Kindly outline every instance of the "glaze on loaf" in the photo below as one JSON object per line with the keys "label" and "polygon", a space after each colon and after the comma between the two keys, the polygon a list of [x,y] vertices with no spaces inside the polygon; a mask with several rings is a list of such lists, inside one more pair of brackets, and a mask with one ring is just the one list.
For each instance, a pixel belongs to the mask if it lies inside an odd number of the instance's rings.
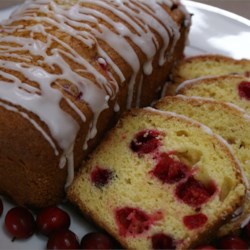
{"label": "glaze on loaf", "polygon": [[183,6],[176,2],[152,0],[142,1],[122,0],[38,0],[27,1],[7,20],[0,25],[0,167],[0,192],[6,194],[19,204],[40,207],[54,204],[62,199],[65,189],[72,181],[76,170],[86,155],[100,139],[104,132],[113,125],[123,110],[130,107],[148,105],[153,101],[164,82],[173,64],[182,54],[191,19]]}

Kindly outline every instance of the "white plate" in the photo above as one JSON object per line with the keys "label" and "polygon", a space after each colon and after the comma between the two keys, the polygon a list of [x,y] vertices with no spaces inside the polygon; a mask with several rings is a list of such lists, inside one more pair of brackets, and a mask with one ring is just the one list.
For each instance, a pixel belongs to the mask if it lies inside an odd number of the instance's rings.
{"label": "white plate", "polygon": [[[206,5],[193,2],[187,0],[183,0],[184,4],[188,7],[189,12],[194,14],[193,19],[193,24],[190,32],[189,43],[185,51],[186,55],[191,55],[213,53],[217,53],[222,54],[236,58],[246,58],[250,59],[250,51],[249,47],[250,35],[250,21],[244,18],[223,10]],[[3,199],[4,205],[4,212],[0,219],[0,245],[0,249],[24,249],[26,250],[45,249],[46,243],[46,238],[41,236],[34,235],[30,239],[22,241],[18,240],[12,242],[10,237],[6,233],[4,229],[4,220],[6,212],[14,205]],[[63,209],[67,210],[70,214],[72,221],[70,229],[75,232],[78,236],[80,238],[86,233],[92,230],[96,230],[94,226],[86,222],[78,212],[68,205],[62,205]],[[17,7],[14,6],[0,10],[0,19],[7,18],[12,11]]]}
{"label": "white plate", "polygon": [[250,41],[250,20],[237,15],[214,7],[199,3],[192,2],[187,0],[182,1],[188,8],[189,12],[194,14],[192,21],[193,24],[190,32],[189,43],[186,50],[186,55],[191,55],[211,53],[217,53],[225,55],[230,56],[237,59],[245,58],[250,59],[250,51],[249,47]]}

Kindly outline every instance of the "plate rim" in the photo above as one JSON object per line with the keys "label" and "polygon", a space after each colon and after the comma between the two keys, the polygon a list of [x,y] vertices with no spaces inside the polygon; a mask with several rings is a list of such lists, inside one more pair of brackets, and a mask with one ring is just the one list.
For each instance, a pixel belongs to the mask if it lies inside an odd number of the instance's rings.
{"label": "plate rim", "polygon": [[222,9],[218,7],[213,6],[208,4],[197,2],[195,2],[191,0],[180,0],[183,5],[187,7],[194,7],[200,9],[204,11],[207,11],[221,15],[239,22],[249,26],[249,30],[250,28],[250,19],[247,18],[240,15],[227,10]]}

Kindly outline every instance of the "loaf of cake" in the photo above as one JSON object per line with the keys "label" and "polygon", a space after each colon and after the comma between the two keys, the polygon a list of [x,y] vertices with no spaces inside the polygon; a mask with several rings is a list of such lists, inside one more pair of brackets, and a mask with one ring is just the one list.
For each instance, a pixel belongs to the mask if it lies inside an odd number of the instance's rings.
{"label": "loaf of cake", "polygon": [[197,96],[211,98],[218,100],[232,103],[238,106],[243,109],[250,115],[250,79],[244,76],[236,75],[224,75],[226,76],[221,76],[199,79],[195,79],[186,81],[179,85],[175,93],[190,96]]}
{"label": "loaf of cake", "polygon": [[7,195],[20,205],[27,205],[37,207],[49,206],[58,202],[65,196],[65,189],[71,182],[82,161],[98,142],[107,129],[113,126],[122,111],[131,107],[148,105],[156,98],[173,65],[182,55],[190,24],[190,16],[182,5],[176,1],[147,0],[143,1],[123,0],[30,0],[21,5],[8,19],[0,24],[0,182],[0,193]]}
{"label": "loaf of cake", "polygon": [[207,127],[187,117],[168,112],[159,111],[151,108],[134,109],[124,114],[114,129],[110,131],[89,158],[84,167],[79,172],[73,183],[68,190],[68,198],[81,209],[84,214],[115,237],[126,249],[191,249],[202,242],[210,239],[220,225],[243,203],[245,195],[245,186],[238,161],[233,155],[229,146],[221,137],[217,136]]}
{"label": "loaf of cake", "polygon": [[[177,96],[169,96],[162,99],[157,103],[156,102],[155,107],[161,110],[175,112],[187,116],[200,122],[211,128],[213,132],[222,136],[232,147],[234,153],[241,163],[248,187],[248,191],[249,193],[250,174],[250,116],[243,110],[232,104],[205,98],[195,97],[188,97],[179,95]],[[246,200],[242,208],[239,208],[232,216],[230,222],[222,226],[218,232],[219,236],[235,232],[245,225],[246,220],[249,220],[250,210],[250,197],[246,197]]]}
{"label": "loaf of cake", "polygon": [[239,60],[234,59],[230,57],[228,57],[221,55],[214,55],[208,54],[210,55],[201,55],[189,57],[185,58],[178,63],[174,69],[172,75],[172,84],[169,84],[164,94],[167,95],[174,95],[175,91],[179,84],[187,80],[203,77],[212,76],[218,76],[232,74],[232,75],[237,74],[248,76],[250,76],[250,60],[245,59]]}

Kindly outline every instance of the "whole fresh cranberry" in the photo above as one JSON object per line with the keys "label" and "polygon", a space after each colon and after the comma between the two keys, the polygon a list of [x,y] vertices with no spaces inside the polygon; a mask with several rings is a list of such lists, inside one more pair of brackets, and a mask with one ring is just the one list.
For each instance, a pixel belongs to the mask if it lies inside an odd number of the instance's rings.
{"label": "whole fresh cranberry", "polygon": [[152,242],[152,248],[155,249],[176,249],[176,247],[174,243],[174,241],[172,237],[163,233],[160,233],[153,235],[151,240]]}
{"label": "whole fresh cranberry", "polygon": [[106,234],[97,232],[92,232],[87,234],[82,238],[80,246],[81,246],[81,249],[115,249],[115,245],[114,241],[111,237]]}
{"label": "whole fresh cranberry", "polygon": [[232,235],[228,235],[223,237],[219,239],[218,240],[218,248],[221,249],[225,249],[238,250],[242,249],[246,250],[248,249],[248,245],[247,242],[240,238],[240,237]]}
{"label": "whole fresh cranberry", "polygon": [[52,234],[49,238],[47,244],[47,249],[79,249],[80,247],[80,245],[77,236],[71,231],[67,229],[61,229]]}
{"label": "whole fresh cranberry", "polygon": [[70,216],[63,210],[57,207],[52,206],[41,210],[38,214],[36,219],[36,223],[38,231],[42,234],[48,236],[52,233],[60,229],[68,229],[70,225]]}
{"label": "whole fresh cranberry", "polygon": [[35,221],[33,216],[31,212],[27,209],[23,207],[14,207],[7,212],[5,219],[5,227],[6,229],[14,238],[21,239],[27,238],[31,236],[35,231]]}

